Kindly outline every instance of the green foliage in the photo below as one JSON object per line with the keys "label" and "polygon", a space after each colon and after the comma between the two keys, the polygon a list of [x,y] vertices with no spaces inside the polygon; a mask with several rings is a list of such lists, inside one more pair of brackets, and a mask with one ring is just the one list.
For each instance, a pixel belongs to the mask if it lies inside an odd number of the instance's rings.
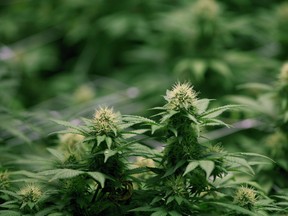
{"label": "green foliage", "polygon": [[[65,1],[2,0],[0,4],[0,77],[0,215],[59,215],[122,215],[212,215],[273,215],[282,216],[287,214],[288,140],[288,117],[287,58],[288,42],[287,37],[288,5],[285,1],[191,0],[170,1],[166,0],[150,1],[132,0],[118,1],[81,0]],[[179,80],[164,96],[165,104],[158,98],[174,80]],[[189,82],[201,93],[197,93]]]}
{"label": "green foliage", "polygon": [[[144,2],[139,0],[127,0],[123,3],[95,0],[84,3],[80,0],[68,1],[60,1],[52,0],[48,2],[36,1],[5,2],[0,5],[1,28],[0,33],[1,40],[0,57],[1,62],[0,75],[4,74],[5,83],[1,81],[0,86],[10,91],[1,92],[1,99],[9,100],[15,106],[32,106],[61,92],[71,92],[85,81],[90,81],[96,76],[108,76],[129,84],[139,86],[147,94],[162,93],[166,86],[178,79],[193,80],[193,84],[206,96],[218,98],[227,93],[235,92],[234,86],[247,80],[256,81],[260,79],[268,80],[276,73],[276,69],[287,56],[286,21],[287,4],[282,1],[265,1],[265,3],[252,3],[248,0],[241,4],[236,1],[196,0],[189,1],[185,0],[174,2],[166,0]],[[157,99],[145,99],[153,104],[157,103]],[[45,86],[45,90],[38,91],[40,86]],[[158,80],[162,80],[164,85],[158,85]],[[16,96],[16,100],[11,99]]]}
{"label": "green foliage", "polygon": [[[101,107],[96,110],[93,119],[82,118],[82,125],[77,125],[61,120],[53,121],[69,129],[59,132],[58,144],[53,148],[47,148],[51,156],[46,156],[46,165],[38,165],[38,172],[20,170],[12,172],[6,171],[1,173],[1,206],[0,213],[13,215],[22,214],[49,215],[57,214],[72,215],[114,215],[116,210],[119,215],[189,215],[193,214],[204,215],[214,212],[218,215],[264,215],[282,212],[281,203],[277,203],[265,194],[257,182],[253,182],[251,176],[255,175],[254,166],[261,165],[261,158],[267,161],[270,158],[254,153],[227,153],[220,145],[204,144],[199,143],[199,138],[206,126],[227,126],[216,118],[227,109],[240,107],[236,105],[228,105],[209,109],[209,99],[198,99],[197,94],[188,83],[177,83],[172,89],[167,91],[165,98],[167,102],[161,107],[155,108],[160,111],[154,116],[155,120],[140,116],[122,115],[107,107]],[[144,143],[148,140],[154,140],[160,142],[165,148],[161,151],[151,148]],[[242,181],[244,177],[252,180]],[[135,160],[135,156],[143,159]]]}

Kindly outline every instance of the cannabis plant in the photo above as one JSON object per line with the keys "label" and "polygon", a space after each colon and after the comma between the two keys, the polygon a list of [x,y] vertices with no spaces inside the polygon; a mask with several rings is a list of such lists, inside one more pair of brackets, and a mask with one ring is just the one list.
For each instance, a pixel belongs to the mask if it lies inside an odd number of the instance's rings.
{"label": "cannabis plant", "polygon": [[252,162],[248,162],[245,157],[250,156],[262,157],[260,155],[249,153],[227,153],[220,144],[211,145],[211,144],[204,145],[199,143],[199,139],[204,128],[208,126],[228,126],[225,123],[217,118],[221,113],[229,109],[239,107],[236,105],[229,105],[212,109],[208,109],[210,99],[198,99],[197,94],[191,86],[187,83],[179,83],[174,86],[172,90],[168,90],[165,97],[166,103],[163,107],[154,108],[161,111],[155,115],[160,116],[159,125],[153,125],[151,130],[154,137],[162,142],[164,146],[162,157],[155,159],[155,163],[159,166],[149,168],[154,174],[146,183],[147,192],[151,197],[145,202],[146,206],[134,209],[133,211],[150,212],[154,215],[211,215],[211,211],[215,215],[225,214],[228,215],[265,215],[265,210],[274,205],[272,200],[259,191],[250,187],[255,187],[255,182],[243,181],[237,179],[240,173],[248,173],[253,174],[254,172],[251,166]]}
{"label": "cannabis plant", "polygon": [[[26,159],[20,162],[27,164],[42,162],[38,166],[25,170],[2,170],[1,175],[0,215],[34,215],[38,216],[47,215],[115,215],[115,211],[119,215],[212,215],[265,215],[272,214],[281,210],[271,198],[267,197],[259,185],[248,177],[254,174],[253,166],[261,163],[261,159],[270,160],[264,156],[253,153],[227,153],[219,143],[213,144],[209,142],[205,144],[200,144],[199,139],[206,128],[212,126],[229,126],[217,117],[228,109],[240,107],[236,105],[230,105],[209,109],[210,99],[199,99],[197,93],[189,83],[176,83],[171,90],[167,90],[165,98],[166,102],[162,107],[153,108],[158,112],[150,119],[145,117],[121,114],[108,107],[98,107],[92,119],[82,118],[78,124],[59,120],[53,120],[59,124],[65,126],[66,130],[57,132],[56,146],[47,149],[50,155],[42,159],[38,158]],[[155,147],[150,147],[151,142]],[[256,161],[250,160],[257,157]]]}
{"label": "cannabis plant", "polygon": [[[277,78],[278,79],[269,85],[260,83],[246,84],[242,87],[255,93],[249,96],[235,96],[230,99],[249,106],[249,112],[245,112],[245,114],[257,119],[262,122],[261,129],[260,127],[257,135],[262,142],[255,144],[255,150],[259,153],[267,155],[277,162],[272,165],[263,167],[262,171],[262,175],[258,176],[259,180],[266,184],[266,191],[275,191],[277,192],[281,189],[288,187],[286,179],[288,171],[288,165],[286,157],[288,150],[288,135],[287,137],[288,122],[288,65],[284,64]],[[271,175],[277,175],[279,178],[271,178]],[[254,133],[251,139],[255,139],[255,133]]]}

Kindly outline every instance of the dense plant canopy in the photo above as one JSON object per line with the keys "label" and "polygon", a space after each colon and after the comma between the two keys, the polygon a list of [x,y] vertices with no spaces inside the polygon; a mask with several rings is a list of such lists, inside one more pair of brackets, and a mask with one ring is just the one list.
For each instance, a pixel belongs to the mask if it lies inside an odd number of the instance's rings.
{"label": "dense plant canopy", "polygon": [[288,214],[288,61],[288,3],[283,0],[244,1],[232,0],[164,0],[152,1],[131,0],[115,1],[51,0],[47,1],[29,0],[1,0],[0,8],[0,215],[34,215],[38,216],[83,215],[142,215],[204,215],[272,215],[283,216]]}

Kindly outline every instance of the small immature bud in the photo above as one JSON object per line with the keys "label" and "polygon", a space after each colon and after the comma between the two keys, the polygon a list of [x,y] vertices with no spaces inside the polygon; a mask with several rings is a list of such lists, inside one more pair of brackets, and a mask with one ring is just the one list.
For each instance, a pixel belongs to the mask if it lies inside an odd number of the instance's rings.
{"label": "small immature bud", "polygon": [[134,162],[135,167],[155,167],[155,162],[151,159],[149,159],[141,157],[137,157],[135,163]]}
{"label": "small immature bud", "polygon": [[6,189],[7,185],[8,187],[9,181],[9,175],[7,171],[3,172],[0,172],[0,189]]}
{"label": "small immature bud", "polygon": [[87,85],[83,85],[81,86],[75,91],[73,97],[74,95],[74,98],[75,102],[79,103],[83,103],[91,100],[95,97],[95,93],[93,88]]}
{"label": "small immature bud", "polygon": [[234,203],[242,207],[246,208],[250,210],[254,207],[257,200],[256,193],[252,188],[244,187],[243,186],[237,190],[234,196]]}
{"label": "small immature bud", "polygon": [[205,18],[205,19],[213,21],[218,15],[220,10],[219,6],[215,0],[197,0],[195,4],[193,9],[194,14],[196,14],[198,18]]}
{"label": "small immature bud", "polygon": [[119,117],[113,110],[113,109],[105,107],[103,109],[102,107],[97,110],[96,111],[94,115],[94,127],[96,131],[97,134],[107,134],[116,131],[118,126],[119,120],[120,122]]}
{"label": "small immature bud", "polygon": [[285,23],[286,24],[288,20],[288,4],[287,2],[283,2],[283,3],[279,5],[276,9],[276,17],[279,23],[282,24],[282,23],[284,24]]}
{"label": "small immature bud", "polygon": [[224,151],[224,150],[223,146],[222,146],[218,144],[217,145],[213,145],[209,147],[209,151],[213,153],[223,153]]}
{"label": "small immature bud", "polygon": [[[138,168],[151,167],[149,168],[153,167],[157,167],[156,166],[155,162],[152,159],[141,157],[140,156],[135,158],[136,159],[132,166],[134,167],[132,168]],[[153,175],[153,172],[149,171],[145,172],[143,172],[138,174],[134,174],[134,176],[140,179],[147,179]],[[135,188],[137,188],[137,184],[134,184]]]}
{"label": "small immature bud", "polygon": [[84,140],[84,136],[78,134],[66,133],[68,134],[63,134],[59,135],[60,142],[59,143],[61,148],[64,150],[72,151],[77,149],[79,143],[80,143]]}
{"label": "small immature bud", "polygon": [[166,94],[165,98],[167,101],[168,102],[166,106],[168,109],[175,110],[184,109],[188,110],[194,107],[194,105],[197,100],[197,93],[193,90],[192,86],[188,83],[182,83],[184,84],[176,83],[178,84],[174,85],[172,90],[170,91],[168,90]]}
{"label": "small immature bud", "polygon": [[269,150],[271,156],[275,157],[273,158],[282,157],[286,157],[285,155],[288,149],[287,143],[288,141],[285,135],[280,131],[276,131],[276,132],[270,135],[266,138],[265,143]]}
{"label": "small immature bud", "polygon": [[42,194],[42,193],[41,189],[37,186],[33,184],[27,184],[26,186],[22,188],[19,192],[19,195],[22,196],[23,200],[23,202],[36,202],[41,198]]}

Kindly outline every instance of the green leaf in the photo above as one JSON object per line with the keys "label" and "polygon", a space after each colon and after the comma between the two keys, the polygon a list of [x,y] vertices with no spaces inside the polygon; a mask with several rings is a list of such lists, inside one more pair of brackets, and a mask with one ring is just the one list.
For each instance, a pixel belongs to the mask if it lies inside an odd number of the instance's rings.
{"label": "green leaf", "polygon": [[8,195],[11,196],[16,197],[14,198],[19,199],[22,197],[20,196],[16,193],[11,191],[5,190],[0,190],[0,192]]}
{"label": "green leaf", "polygon": [[84,128],[78,125],[75,125],[69,122],[65,121],[52,119],[52,121],[60,125],[64,126],[68,128],[72,128],[76,130],[77,131],[79,131],[79,134],[84,135],[82,134],[87,135],[88,135],[88,132],[83,129]]}
{"label": "green leaf", "polygon": [[128,128],[134,125],[136,123],[132,123],[128,122],[129,123],[123,123],[118,127],[123,130],[124,129]]}
{"label": "green leaf", "polygon": [[194,129],[196,133],[196,135],[199,139],[200,135],[200,127],[197,123],[195,126],[194,124]]}
{"label": "green leaf", "polygon": [[72,178],[80,175],[84,173],[83,171],[77,170],[67,169],[63,169],[58,171],[60,172],[56,174],[50,181],[56,180],[57,179],[61,179]]}
{"label": "green leaf", "polygon": [[277,205],[280,206],[288,206],[288,202],[277,202]]}
{"label": "green leaf", "polygon": [[174,200],[174,196],[169,196],[166,202],[166,205],[173,201]]}
{"label": "green leaf", "polygon": [[175,199],[178,205],[181,205],[184,200],[183,198],[179,196],[175,196]]}
{"label": "green leaf", "polygon": [[205,112],[201,115],[201,117],[208,118],[214,118],[218,116],[224,112],[225,111],[232,108],[238,108],[242,106],[239,105],[225,105],[227,106],[216,107],[218,108],[211,109]]}
{"label": "green leaf", "polygon": [[9,124],[2,124],[1,122],[0,128],[4,128],[3,129],[8,131],[10,133],[16,137],[17,137],[25,142],[25,143],[30,144],[31,144],[31,140],[21,131],[18,129],[14,127],[16,126],[12,126]]}
{"label": "green leaf", "polygon": [[226,78],[228,78],[232,76],[231,70],[230,69],[228,65],[223,61],[214,60],[210,62],[210,67],[217,72],[222,75]]}
{"label": "green leaf", "polygon": [[187,117],[194,122],[194,123],[199,124],[199,123],[196,118],[197,117],[192,116],[194,115],[188,114],[187,113]]}
{"label": "green leaf", "polygon": [[100,183],[101,187],[104,188],[105,180],[106,178],[104,174],[99,172],[87,172],[88,176],[89,175],[96,180],[96,181]]}
{"label": "green leaf", "polygon": [[229,125],[222,121],[217,119],[207,119],[209,120],[205,123],[203,124],[206,126],[225,126],[229,128]]}
{"label": "green leaf", "polygon": [[194,79],[198,81],[201,81],[204,77],[204,75],[208,65],[207,64],[205,60],[201,59],[195,59],[185,58],[187,59],[182,59],[178,62],[177,63],[174,69],[174,72],[178,75],[188,72],[192,73]]}
{"label": "green leaf", "polygon": [[162,128],[164,126],[160,125],[152,125],[151,128],[151,133],[154,134],[156,130],[158,130]]}
{"label": "green leaf", "polygon": [[59,171],[59,169],[54,169],[52,170],[47,170],[40,172],[37,173],[40,175],[45,175],[43,176],[53,175],[57,174]]}
{"label": "green leaf", "polygon": [[119,129],[113,127],[111,128],[115,136],[117,136],[118,130]]}
{"label": "green leaf", "polygon": [[161,119],[161,123],[162,123],[169,119],[174,115],[178,113],[180,111],[176,111],[172,110],[167,113],[168,114],[163,115],[163,117]]}
{"label": "green leaf", "polygon": [[158,208],[160,209],[151,214],[151,216],[165,216],[169,213],[164,209],[162,208]]}
{"label": "green leaf", "polygon": [[93,125],[93,120],[81,117],[82,122],[86,123],[85,124],[85,125],[90,126],[92,123]]}
{"label": "green leaf", "polygon": [[144,123],[159,125],[154,121],[152,120],[141,116],[129,115],[124,115],[122,116],[123,120],[124,120],[128,122],[135,123],[133,124]]}
{"label": "green leaf", "polygon": [[55,149],[47,148],[47,149],[50,153],[61,161],[64,161],[65,159],[65,157],[63,153]]}
{"label": "green leaf", "polygon": [[171,127],[169,129],[174,135],[176,138],[178,136],[178,132],[175,128]]}
{"label": "green leaf", "polygon": [[131,210],[128,211],[134,212],[138,211],[143,212],[152,212],[156,210],[156,208],[152,208],[149,206],[145,206],[141,207],[135,208]]}
{"label": "green leaf", "polygon": [[60,125],[64,126],[68,128],[72,128],[75,129],[78,127],[69,122],[61,120],[51,119],[52,121]]}
{"label": "green leaf", "polygon": [[138,130],[129,131],[129,133],[140,134],[142,134],[150,130],[148,129],[136,129]]}
{"label": "green leaf", "polygon": [[152,107],[154,108],[150,108],[150,110],[167,110],[163,107]]}
{"label": "green leaf", "polygon": [[14,209],[12,208],[17,209],[18,207],[18,201],[16,200],[11,200],[13,201],[8,201],[1,204],[0,203],[0,207],[2,207],[8,209]]}
{"label": "green leaf", "polygon": [[84,142],[88,142],[93,141],[97,138],[94,136],[89,136],[85,137],[86,138],[82,141]]}
{"label": "green leaf", "polygon": [[214,162],[212,161],[205,160],[201,160],[200,162],[199,160],[199,164],[202,169],[206,172],[206,176],[208,179],[211,174],[215,166]]}
{"label": "green leaf", "polygon": [[[50,179],[50,182],[58,179],[62,179],[71,178],[75,177],[84,173],[83,171],[70,169],[59,169],[55,170],[56,172],[56,173],[52,179]],[[51,171],[53,171],[52,169]]]}
{"label": "green leaf", "polygon": [[[45,180],[46,178],[37,174],[37,173],[30,172],[28,171],[23,170],[19,171],[16,171],[10,172],[10,175],[22,175],[26,176],[30,178],[37,179]],[[19,181],[19,176],[18,179]]]}
{"label": "green leaf", "polygon": [[280,195],[276,195],[272,196],[274,197],[286,200],[288,201],[288,196]]}
{"label": "green leaf", "polygon": [[62,213],[51,213],[53,214],[49,214],[48,216],[66,216]]}
{"label": "green leaf", "polygon": [[249,107],[249,111],[254,111],[258,112],[263,113],[263,112],[269,115],[269,110],[268,113],[266,109],[263,109],[263,104],[262,104],[258,101],[252,98],[250,98],[246,96],[230,96],[226,98],[230,99],[228,100],[235,102],[233,103],[238,103],[243,105],[244,106]]}
{"label": "green leaf", "polygon": [[174,216],[182,216],[182,214],[178,213],[179,212],[172,210],[174,211],[169,211],[169,213],[168,211],[169,215]]}
{"label": "green leaf", "polygon": [[202,81],[202,80],[204,77],[207,67],[208,66],[206,61],[202,59],[195,59],[190,62],[190,66],[193,71],[193,73],[195,76],[195,77],[198,81]]}
{"label": "green leaf", "polygon": [[177,163],[175,167],[170,167],[166,172],[162,178],[164,178],[172,174],[180,167],[186,162],[182,160],[178,162]]}
{"label": "green leaf", "polygon": [[136,136],[136,134],[123,133],[122,136],[122,138],[127,139],[128,139],[132,138]]}
{"label": "green leaf", "polygon": [[199,163],[199,161],[194,161],[190,162],[187,166],[185,171],[183,175],[184,176],[188,173],[192,171],[196,168],[198,167]]}
{"label": "green leaf", "polygon": [[239,213],[241,213],[252,216],[259,216],[259,214],[257,214],[244,208],[238,206],[233,204],[224,203],[216,202],[210,202],[205,204],[212,204],[220,206],[226,208],[233,210]]}
{"label": "green leaf", "polygon": [[154,156],[159,153],[157,150],[154,149],[150,149],[152,148],[138,143],[134,143],[130,145],[129,146],[129,156],[144,156],[146,157],[151,156],[149,157]]}
{"label": "green leaf", "polygon": [[48,134],[49,136],[57,134],[78,134],[79,135],[80,134],[79,131],[71,128],[68,129],[59,131],[52,132]]}
{"label": "green leaf", "polygon": [[150,130],[151,129],[141,129],[137,130],[129,131],[125,132],[125,134],[123,134],[123,137],[128,138],[134,137],[135,136],[140,135]]}
{"label": "green leaf", "polygon": [[260,157],[268,160],[274,162],[272,163],[276,163],[274,160],[264,155],[259,154],[255,153],[246,152],[243,152],[239,153],[240,155],[251,156]]}
{"label": "green leaf", "polygon": [[256,161],[250,161],[247,163],[251,166],[260,165],[268,165],[266,166],[271,165],[271,162]]}
{"label": "green leaf", "polygon": [[27,204],[31,210],[32,209],[33,209],[35,205],[35,203],[30,201],[29,200]]}
{"label": "green leaf", "polygon": [[247,161],[245,159],[237,157],[227,156],[225,159],[229,162],[234,166],[235,164],[240,165],[248,169],[252,174],[253,175],[255,174],[254,171]]}
{"label": "green leaf", "polygon": [[195,103],[196,108],[197,106],[197,113],[199,114],[203,114],[201,113],[205,112],[209,105],[210,100],[208,99],[199,99],[201,100],[197,100]]}
{"label": "green leaf", "polygon": [[190,71],[190,67],[191,61],[190,59],[182,59],[178,62],[177,63],[173,71],[177,76],[182,76],[180,75],[187,71]]}
{"label": "green leaf", "polygon": [[152,205],[162,200],[163,197],[161,196],[155,196],[151,202],[150,205]]}
{"label": "green leaf", "polygon": [[21,216],[22,214],[20,212],[11,210],[0,210],[0,216]]}
{"label": "green leaf", "polygon": [[109,158],[117,153],[118,152],[110,149],[106,149],[104,152],[104,158],[105,156],[104,161],[105,164]]}
{"label": "green leaf", "polygon": [[52,214],[48,214],[50,213],[57,209],[57,207],[55,206],[51,206],[53,207],[49,207],[45,208],[42,210],[36,213],[35,216],[42,216],[53,215],[56,213]]}
{"label": "green leaf", "polygon": [[261,83],[245,83],[247,84],[242,84],[236,87],[239,89],[254,89],[259,90],[270,91],[274,89],[269,85]]}
{"label": "green leaf", "polygon": [[20,205],[20,209],[22,209],[26,206],[27,206],[28,203],[26,202],[22,202],[21,207]]}
{"label": "green leaf", "polygon": [[130,169],[126,171],[126,174],[129,175],[137,174],[146,172],[150,171],[146,168],[148,167],[139,167],[131,169]]}
{"label": "green leaf", "polygon": [[101,135],[103,136],[97,136],[96,140],[97,138],[97,146],[98,146],[106,139],[106,135]]}
{"label": "green leaf", "polygon": [[105,139],[108,149],[110,149],[112,145],[112,141],[111,137],[106,137]]}

